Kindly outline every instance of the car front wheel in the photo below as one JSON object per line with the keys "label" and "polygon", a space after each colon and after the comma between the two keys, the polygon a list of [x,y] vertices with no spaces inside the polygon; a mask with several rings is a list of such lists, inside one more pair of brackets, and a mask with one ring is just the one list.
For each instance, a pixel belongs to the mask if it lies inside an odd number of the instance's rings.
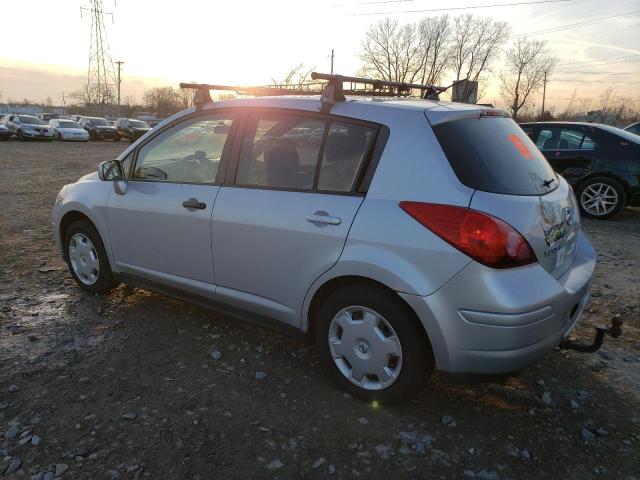
{"label": "car front wheel", "polygon": [[84,290],[94,293],[106,293],[119,284],[113,277],[103,243],[97,230],[88,220],[77,220],[67,230],[64,237],[67,261],[69,270],[77,284]]}
{"label": "car front wheel", "polygon": [[351,394],[366,401],[376,401],[386,404],[393,404],[407,399],[423,390],[427,383],[434,364],[429,341],[414,315],[396,295],[381,288],[367,285],[352,285],[335,291],[327,298],[318,310],[315,325],[316,340],[321,359],[332,379]]}
{"label": "car front wheel", "polygon": [[585,217],[599,219],[607,219],[612,217],[620,211],[625,206],[626,198],[624,189],[618,181],[608,177],[593,177],[579,187],[578,198],[581,211]]}

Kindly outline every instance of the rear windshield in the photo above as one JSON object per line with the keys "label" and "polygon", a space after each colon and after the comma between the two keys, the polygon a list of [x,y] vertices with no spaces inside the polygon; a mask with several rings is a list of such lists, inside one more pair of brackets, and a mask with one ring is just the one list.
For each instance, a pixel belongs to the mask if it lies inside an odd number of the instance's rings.
{"label": "rear windshield", "polygon": [[483,191],[503,194],[526,195],[536,195],[548,193],[558,187],[558,180],[552,168],[536,146],[514,121],[509,118],[483,117],[458,120],[437,125],[433,127],[436,136],[455,173],[461,182],[471,188]]}

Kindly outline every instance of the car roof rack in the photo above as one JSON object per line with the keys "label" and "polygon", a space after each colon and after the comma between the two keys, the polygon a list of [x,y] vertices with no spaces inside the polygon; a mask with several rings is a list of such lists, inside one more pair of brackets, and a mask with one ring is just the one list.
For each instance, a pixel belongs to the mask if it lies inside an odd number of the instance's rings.
{"label": "car roof rack", "polygon": [[180,88],[192,89],[196,90],[194,101],[196,108],[199,109],[204,105],[213,101],[210,95],[210,90],[219,91],[230,91],[239,95],[260,96],[310,95],[322,95],[322,85],[317,83],[307,83],[292,85],[279,84],[249,87],[243,86],[214,85],[210,84],[179,83]]}
{"label": "car roof rack", "polygon": [[[407,97],[411,96],[414,91],[418,90],[422,99],[439,100],[439,94],[445,91],[463,80],[457,81],[446,87],[423,84],[399,82],[367,78],[312,72],[311,79],[315,82],[292,85],[270,85],[249,87],[188,83],[180,83],[180,88],[188,88],[196,90],[194,101],[196,109],[201,109],[204,105],[213,101],[210,95],[210,90],[227,91],[232,91],[240,95],[261,96],[307,95],[320,95],[322,104],[321,111],[328,112],[338,102],[346,102],[346,95],[370,96]],[[327,83],[317,83],[323,80]],[[346,89],[345,84],[349,84]]]}

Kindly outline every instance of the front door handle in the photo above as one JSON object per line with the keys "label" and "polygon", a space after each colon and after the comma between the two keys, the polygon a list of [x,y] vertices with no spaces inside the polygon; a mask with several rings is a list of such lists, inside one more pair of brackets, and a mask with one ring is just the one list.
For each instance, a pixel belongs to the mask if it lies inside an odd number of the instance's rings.
{"label": "front door handle", "polygon": [[339,225],[341,222],[341,218],[333,216],[330,216],[327,212],[320,211],[313,214],[309,214],[306,216],[306,220],[311,223],[322,224]]}
{"label": "front door handle", "polygon": [[183,207],[191,210],[192,209],[205,209],[206,207],[206,203],[201,202],[195,198],[190,198],[182,203]]}

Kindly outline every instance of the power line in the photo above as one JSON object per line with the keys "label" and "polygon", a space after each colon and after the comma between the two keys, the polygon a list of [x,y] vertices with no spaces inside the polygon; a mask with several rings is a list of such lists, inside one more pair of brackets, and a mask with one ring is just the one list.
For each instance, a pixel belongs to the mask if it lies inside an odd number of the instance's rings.
{"label": "power line", "polygon": [[[635,54],[631,55],[626,55],[617,57],[605,58],[596,59],[576,62],[563,63],[562,65],[565,66],[571,65],[588,64],[600,62],[605,61],[610,61],[629,58],[634,57],[640,57],[640,54]],[[624,60],[627,61],[634,61],[632,60]]]}
{"label": "power line", "polygon": [[631,17],[640,14],[640,10],[637,10],[607,17],[596,18],[579,22],[559,26],[537,31],[512,36],[509,38],[518,38],[551,33],[554,33],[575,28],[601,23],[611,20]]}
{"label": "power line", "polygon": [[379,12],[357,13],[351,14],[351,16],[363,16],[386,15],[417,13],[423,13],[445,11],[453,11],[477,9],[505,7],[526,5],[568,2],[573,0],[534,0],[532,1],[516,2],[510,3],[478,5],[474,6],[452,7],[448,7],[429,9],[408,10]]}

